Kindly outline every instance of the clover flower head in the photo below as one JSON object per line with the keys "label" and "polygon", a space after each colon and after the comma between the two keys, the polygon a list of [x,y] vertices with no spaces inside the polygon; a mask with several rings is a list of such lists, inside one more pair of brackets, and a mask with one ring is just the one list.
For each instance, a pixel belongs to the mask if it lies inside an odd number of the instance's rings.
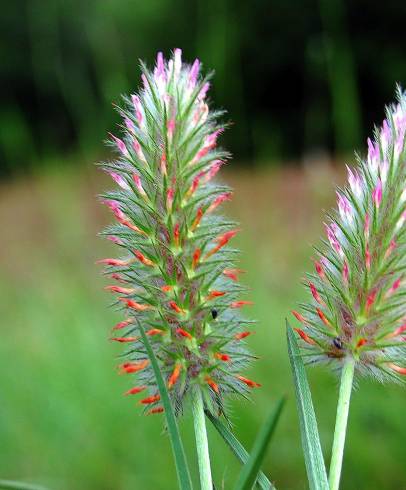
{"label": "clover flower head", "polygon": [[356,168],[348,168],[348,184],[337,192],[337,208],[328,217],[326,228],[327,239],[321,248],[316,248],[315,273],[307,275],[307,285],[311,294],[311,302],[301,305],[301,312],[293,311],[294,316],[301,324],[296,330],[301,339],[303,356],[310,362],[328,362],[338,369],[348,357],[354,358],[357,373],[371,375],[382,381],[387,379],[398,380],[406,373],[406,304],[404,300],[406,292],[406,156],[405,143],[406,121],[406,95],[398,88],[398,103],[387,108],[385,120],[380,128],[376,128],[374,139],[368,139],[368,151],[366,159],[360,159]]}
{"label": "clover flower head", "polygon": [[208,78],[201,76],[199,59],[191,65],[182,62],[180,49],[175,49],[172,57],[167,62],[159,52],[152,72],[142,65],[142,87],[139,93],[125,99],[124,108],[119,109],[123,121],[121,138],[112,134],[109,141],[118,155],[114,161],[101,164],[117,185],[116,190],[103,194],[103,200],[113,213],[117,222],[102,232],[121,249],[121,257],[100,260],[115,283],[105,288],[116,295],[115,305],[124,311],[126,317],[114,327],[112,340],[126,345],[125,360],[119,367],[120,374],[135,374],[136,385],[127,390],[128,395],[143,393],[140,403],[146,407],[147,413],[158,413],[163,411],[154,374],[138,329],[144,328],[166,381],[175,411],[180,414],[192,387],[200,388],[207,409],[220,413],[224,410],[224,395],[235,393],[244,395],[248,389],[259,385],[240,374],[251,359],[243,340],[250,335],[251,322],[242,316],[241,308],[250,303],[240,298],[245,289],[237,283],[241,270],[235,266],[239,253],[229,245],[238,230],[234,222],[219,215],[220,206],[232,197],[229,187],[214,183],[214,178],[230,155],[217,147],[217,140],[225,127],[217,122],[221,113],[209,110],[206,94],[209,88]]}

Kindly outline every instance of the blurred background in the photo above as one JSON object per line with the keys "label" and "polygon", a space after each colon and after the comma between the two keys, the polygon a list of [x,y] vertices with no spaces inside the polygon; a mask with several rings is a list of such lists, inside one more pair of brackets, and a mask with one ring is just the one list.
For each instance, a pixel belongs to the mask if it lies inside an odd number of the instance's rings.
{"label": "blurred background", "polygon": [[[105,282],[93,262],[114,252],[96,233],[112,218],[98,203],[95,196],[112,184],[92,164],[108,155],[102,143],[108,131],[115,129],[119,119],[111,104],[120,102],[120,95],[135,91],[139,80],[138,58],[152,65],[157,51],[181,47],[186,61],[201,58],[206,68],[216,70],[211,97],[215,106],[226,108],[233,124],[221,141],[235,156],[220,178],[235,187],[235,198],[226,211],[242,223],[243,232],[238,240],[243,252],[242,263],[255,305],[249,313],[260,321],[251,347],[262,358],[248,374],[264,385],[253,394],[253,403],[233,402],[232,411],[237,434],[248,448],[273,402],[284,393],[289,400],[263,468],[280,489],[303,489],[307,487],[284,332],[284,317],[307,295],[300,284],[303,272],[311,267],[312,244],[320,237],[324,210],[334,204],[334,184],[344,182],[343,162],[354,162],[353,149],[364,152],[366,138],[383,118],[383,105],[392,101],[396,83],[406,84],[405,37],[406,3],[396,0],[382,2],[331,0],[256,0],[248,3],[242,0],[15,0],[2,6],[0,17],[0,71],[3,88],[0,92],[0,308],[1,325],[0,360],[0,477],[42,483],[56,490],[86,490],[168,489],[177,488],[170,447],[160,416],[142,417],[134,401],[121,397],[129,381],[115,375],[119,347],[108,342],[110,327],[120,319],[106,307],[110,299],[102,290]],[[398,386],[381,386],[363,379],[353,396],[342,488],[351,490],[406,489],[406,469],[404,453],[406,393]],[[326,458],[330,455],[338,382],[331,373],[315,368],[308,369]],[[213,467],[216,481],[230,489],[240,466],[211,430]],[[186,416],[180,424],[197,482],[191,422]]]}

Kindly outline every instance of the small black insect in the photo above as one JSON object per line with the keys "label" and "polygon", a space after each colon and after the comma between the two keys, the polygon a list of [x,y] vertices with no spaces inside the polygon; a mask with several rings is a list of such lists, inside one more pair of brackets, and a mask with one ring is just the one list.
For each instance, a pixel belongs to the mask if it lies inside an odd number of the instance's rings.
{"label": "small black insect", "polygon": [[216,309],[212,309],[211,312],[212,318],[215,319],[216,319],[218,315],[218,311]]}
{"label": "small black insect", "polygon": [[337,338],[334,338],[333,342],[334,346],[338,349],[342,349],[344,345],[342,339],[341,341],[340,337],[335,337]]}

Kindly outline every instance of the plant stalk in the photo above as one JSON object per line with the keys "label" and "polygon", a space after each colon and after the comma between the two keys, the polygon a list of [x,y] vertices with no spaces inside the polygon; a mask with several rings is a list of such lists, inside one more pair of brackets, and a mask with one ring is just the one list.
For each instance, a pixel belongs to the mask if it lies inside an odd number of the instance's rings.
{"label": "plant stalk", "polygon": [[199,470],[201,490],[212,490],[213,486],[211,472],[210,460],[208,442],[206,427],[203,401],[200,389],[198,387],[193,391],[192,400],[192,409],[194,425]]}
{"label": "plant stalk", "polygon": [[329,482],[330,490],[338,490],[339,486],[341,473],[347,426],[351,394],[352,390],[354,374],[355,363],[354,359],[348,359],[344,364],[342,369],[340,386],[335,428],[330,467],[329,478]]}

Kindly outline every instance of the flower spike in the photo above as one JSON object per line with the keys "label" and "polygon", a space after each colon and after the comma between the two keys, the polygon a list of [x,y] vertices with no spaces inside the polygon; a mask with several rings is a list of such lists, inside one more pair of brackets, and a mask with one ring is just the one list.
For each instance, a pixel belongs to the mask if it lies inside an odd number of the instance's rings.
{"label": "flower spike", "polygon": [[123,134],[110,136],[110,142],[117,155],[114,161],[103,163],[102,167],[111,177],[116,189],[101,196],[114,215],[117,222],[106,230],[105,235],[118,246],[122,256],[100,260],[109,276],[118,281],[119,285],[106,286],[106,290],[118,294],[115,303],[127,316],[112,328],[121,334],[112,338],[116,342],[128,345],[125,362],[118,367],[121,374],[135,374],[135,383],[125,394],[148,393],[139,403],[148,406],[147,414],[162,412],[155,376],[139,331],[142,324],[166,382],[175,413],[182,414],[184,402],[196,389],[200,390],[206,409],[215,413],[224,411],[224,397],[242,393],[242,384],[251,388],[257,384],[239,376],[252,358],[243,340],[250,335],[241,308],[252,303],[242,299],[238,276],[243,272],[234,262],[237,252],[231,249],[229,243],[239,230],[234,223],[224,221],[218,214],[220,207],[232,197],[232,190],[215,182],[215,177],[230,156],[217,145],[224,128],[216,119],[216,113],[210,111],[206,98],[210,85],[200,72],[201,64],[197,59],[190,66],[182,61],[181,50],[175,49],[169,61],[159,52],[153,70],[143,69],[141,90],[129,97],[118,111],[123,119]]}
{"label": "flower spike", "polygon": [[406,350],[405,333],[406,304],[403,300],[406,290],[406,284],[401,273],[406,268],[406,235],[405,231],[406,205],[406,94],[398,89],[398,103],[387,108],[386,117],[380,130],[375,130],[375,139],[368,139],[368,154],[354,169],[348,168],[348,184],[337,192],[337,211],[332,213],[326,228],[328,243],[323,250],[317,252],[319,257],[315,264],[317,275],[309,275],[311,299],[301,312],[292,312],[301,324],[300,328],[295,328],[308,360],[324,362],[339,370],[349,361],[354,364],[356,373],[362,375],[371,375],[381,381],[396,379],[398,375],[406,375]]}

